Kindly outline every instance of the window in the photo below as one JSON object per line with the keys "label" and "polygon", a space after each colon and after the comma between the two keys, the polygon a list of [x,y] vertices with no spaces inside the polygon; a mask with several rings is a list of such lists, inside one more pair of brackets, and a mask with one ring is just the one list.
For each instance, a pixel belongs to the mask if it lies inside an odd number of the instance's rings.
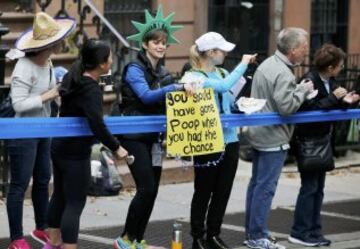
{"label": "window", "polygon": [[209,3],[208,26],[208,30],[214,31],[222,34],[227,40],[236,44],[234,51],[230,53],[225,62],[225,67],[230,69],[237,64],[244,53],[258,53],[260,57],[266,57],[268,49],[269,21],[269,0],[263,0],[242,1],[238,0],[210,0]]}
{"label": "window", "polygon": [[345,51],[347,50],[347,39],[348,17],[348,1],[338,0],[312,0],[311,17],[311,51],[313,52],[323,44],[329,42],[334,44],[340,47]]}
{"label": "window", "polygon": [[[151,0],[105,0],[104,7],[104,15],[107,19],[124,38],[130,35],[138,32],[130,21],[135,20],[142,23],[145,21],[144,13],[144,9],[151,9]],[[126,50],[115,36],[105,27],[104,28],[101,33],[101,39],[110,41],[114,57],[114,62],[112,67],[115,77],[119,80],[121,76],[121,72],[124,67],[127,63],[135,58],[136,54],[134,51],[130,51]],[[138,47],[138,44],[132,41],[130,41],[132,46]]]}
{"label": "window", "polygon": [[127,36],[133,34],[137,32],[131,23],[131,20],[135,20],[140,22],[144,22],[144,9],[151,9],[151,1],[147,0],[105,0],[104,15],[112,24],[123,36]]}

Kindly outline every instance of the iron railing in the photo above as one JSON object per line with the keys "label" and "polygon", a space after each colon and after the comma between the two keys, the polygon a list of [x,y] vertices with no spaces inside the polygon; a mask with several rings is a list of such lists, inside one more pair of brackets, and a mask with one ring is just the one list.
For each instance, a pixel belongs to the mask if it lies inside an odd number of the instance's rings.
{"label": "iron railing", "polygon": [[[110,16],[112,16],[118,12],[120,7],[121,13],[130,13],[134,8],[149,7],[144,5],[135,4],[136,1],[115,1],[105,0],[105,14],[101,13],[96,7],[91,0],[73,0],[73,2],[77,4],[77,14],[79,17],[79,23],[75,34],[73,37],[74,42],[79,49],[81,46],[88,37],[85,27],[85,21],[90,13],[96,14],[92,17],[92,22],[96,27],[97,34],[100,39],[108,41],[112,48],[112,53],[114,57],[112,70],[114,78],[113,81],[120,82],[122,67],[133,58],[135,53],[138,49],[130,44],[128,42],[120,33],[122,33],[116,24],[119,19],[109,18],[106,16],[107,10]],[[65,0],[61,0],[61,6],[56,15],[58,17],[70,17],[68,12],[66,10]],[[44,12],[53,0],[36,0],[36,1]],[[140,14],[140,9],[137,10]],[[141,9],[142,14],[144,9]],[[144,2],[149,2],[147,1],[141,0]]]}

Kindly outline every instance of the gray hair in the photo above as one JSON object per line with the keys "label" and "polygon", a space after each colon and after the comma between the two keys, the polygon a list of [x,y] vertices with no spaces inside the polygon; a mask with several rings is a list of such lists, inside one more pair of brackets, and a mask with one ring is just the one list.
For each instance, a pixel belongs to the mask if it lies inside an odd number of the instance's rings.
{"label": "gray hair", "polygon": [[299,47],[307,38],[308,34],[304,29],[300,28],[292,27],[291,27],[281,30],[277,38],[277,49],[282,53],[286,55],[291,51],[289,50]]}

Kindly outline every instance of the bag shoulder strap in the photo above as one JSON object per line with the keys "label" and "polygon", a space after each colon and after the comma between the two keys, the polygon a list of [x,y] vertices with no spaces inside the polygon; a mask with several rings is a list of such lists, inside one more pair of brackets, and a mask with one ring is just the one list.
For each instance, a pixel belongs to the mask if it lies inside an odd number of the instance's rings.
{"label": "bag shoulder strap", "polygon": [[226,74],[224,69],[219,67],[215,67],[217,72],[219,73],[222,79],[224,79],[226,75]]}
{"label": "bag shoulder strap", "polygon": [[207,73],[202,70],[198,69],[190,69],[190,72],[197,72],[203,74],[207,79],[208,77]]}

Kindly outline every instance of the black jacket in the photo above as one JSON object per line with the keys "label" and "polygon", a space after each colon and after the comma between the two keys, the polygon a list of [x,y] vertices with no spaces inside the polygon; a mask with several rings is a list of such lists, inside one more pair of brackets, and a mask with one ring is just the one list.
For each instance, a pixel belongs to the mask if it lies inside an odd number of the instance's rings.
{"label": "black jacket", "polygon": [[91,152],[91,146],[98,140],[111,150],[116,151],[120,144],[116,138],[112,135],[104,124],[102,108],[102,92],[98,83],[90,77],[82,76],[82,72],[78,69],[79,64],[75,64],[70,71],[64,77],[60,92],[61,100],[60,117],[84,117],[87,119],[89,126],[95,137],[80,137],[58,138],[53,140],[52,152],[61,155],[68,155],[75,158],[85,158],[89,156]]}
{"label": "black jacket", "polygon": [[[338,87],[334,78],[329,78],[330,93],[328,93],[322,80],[320,77],[319,73],[315,71],[312,71],[303,77],[311,79],[314,85],[314,89],[318,89],[318,93],[316,97],[310,100],[306,100],[302,105],[299,110],[300,111],[326,110],[336,109],[343,108],[347,106],[342,100],[338,100],[332,92]],[[317,137],[325,135],[331,132],[333,122],[317,122],[311,123],[297,124],[295,130],[295,136],[302,137]]]}
{"label": "black jacket", "polygon": [[[123,71],[122,80],[121,90],[122,102],[119,106],[119,111],[122,115],[131,116],[161,115],[165,114],[166,109],[164,100],[158,102],[150,105],[148,104],[144,104],[140,98],[136,94],[133,90],[129,83],[125,80],[129,65],[137,64],[143,70],[145,77],[150,89],[154,90],[165,86],[173,83],[173,79],[170,74],[165,68],[161,60],[154,70],[152,66],[144,51],[140,51],[137,56],[135,60],[126,65]],[[126,134],[119,136],[124,139],[136,140],[139,141],[152,143],[158,141],[159,137],[159,133],[148,133]]]}
{"label": "black jacket", "polygon": [[126,65],[123,71],[122,79],[123,79],[121,87],[122,101],[119,108],[122,114],[125,115],[135,116],[142,115],[158,115],[165,114],[165,101],[160,101],[151,105],[144,104],[132,89],[128,82],[126,80],[125,81],[128,67],[133,64],[137,64],[144,71],[145,77],[150,89],[157,89],[162,87],[173,83],[173,79],[170,74],[165,68],[161,60],[157,65],[156,69],[153,68],[149,60],[143,51],[140,51],[137,56],[135,60]]}

